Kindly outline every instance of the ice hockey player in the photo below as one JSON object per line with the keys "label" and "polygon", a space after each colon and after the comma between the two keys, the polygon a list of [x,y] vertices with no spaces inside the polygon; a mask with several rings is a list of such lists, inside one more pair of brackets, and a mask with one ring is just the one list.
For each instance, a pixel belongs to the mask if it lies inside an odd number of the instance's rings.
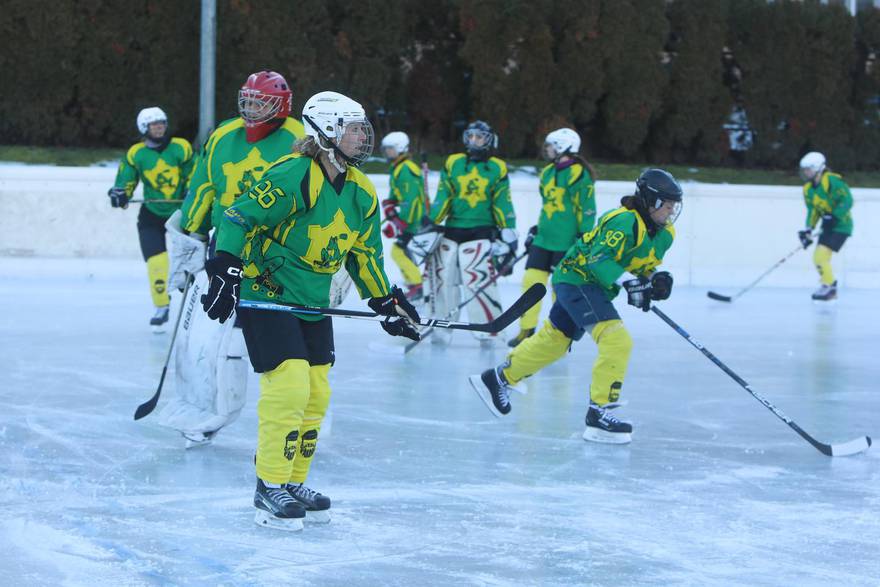
{"label": "ice hockey player", "polygon": [[[390,318],[380,324],[390,334],[418,339],[418,334],[407,319],[420,319],[400,288],[390,287],[383,265],[379,202],[370,179],[356,168],[371,155],[374,133],[360,103],[335,92],[319,92],[306,102],[302,112],[307,137],[295,144],[294,153],[277,161],[251,190],[225,212],[218,229],[216,255],[205,264],[211,282],[202,303],[209,317],[224,322],[232,317],[241,294],[242,298],[327,308],[332,275],[345,266],[358,291],[374,311]],[[257,483],[254,499],[257,524],[289,530],[302,530],[303,517],[318,522],[329,521],[330,499],[304,485],[315,454],[321,423],[331,395],[327,374],[335,360],[331,317],[238,309],[250,360],[260,377],[256,463]]]}
{"label": "ice hockey player", "polygon": [[[506,162],[490,154],[498,145],[498,137],[486,122],[476,121],[467,126],[462,137],[466,153],[451,154],[444,164],[436,196],[429,215],[430,222],[436,225],[445,220],[441,242],[430,263],[431,309],[434,317],[458,319],[457,307],[464,296],[470,297],[499,271],[504,276],[512,271],[511,263],[518,246],[516,219],[511,197]],[[502,310],[497,285],[493,283],[466,306],[469,321],[476,323],[491,322]],[[432,339],[435,343],[449,343],[452,331],[435,333]],[[491,346],[490,334],[474,332],[474,336],[484,345]]]}
{"label": "ice hockey player", "polygon": [[414,302],[421,300],[423,296],[422,274],[419,268],[407,254],[407,245],[420,228],[420,222],[424,214],[425,189],[421,170],[418,165],[411,160],[409,152],[410,139],[404,132],[396,131],[388,134],[382,140],[381,147],[383,154],[390,163],[389,197],[382,202],[385,219],[383,234],[388,238],[396,239],[391,250],[391,257],[400,269],[408,289],[407,298]]}
{"label": "ice hockey player", "polygon": [[818,152],[809,152],[800,160],[800,175],[805,183],[803,189],[807,212],[805,228],[797,233],[805,250],[812,244],[817,224],[821,219],[821,229],[813,258],[820,277],[820,288],[812,294],[812,300],[827,301],[837,298],[837,281],[834,276],[831,264],[832,254],[839,252],[846,240],[852,235],[853,225],[851,210],[853,201],[850,189],[839,174],[834,173],[827,169],[825,156]]}
{"label": "ice hockey player", "polygon": [[179,431],[185,436],[187,448],[205,445],[210,442],[219,429],[234,422],[245,404],[248,369],[245,347],[240,328],[234,327],[233,322],[221,325],[192,310],[207,287],[208,280],[203,271],[209,230],[218,225],[225,209],[257,183],[273,162],[290,153],[295,140],[304,136],[302,124],[290,116],[293,92],[283,76],[273,71],[261,71],[250,75],[238,93],[238,117],[220,123],[207,139],[192,178],[189,191],[180,213],[172,216],[166,224],[171,240],[171,287],[183,289],[187,274],[195,276],[183,308],[184,314],[175,345],[175,391],[159,415],[159,422]]}
{"label": "ice hockey player", "polygon": [[[541,171],[539,192],[542,199],[542,206],[538,224],[530,229],[526,242],[528,253],[522,287],[524,292],[535,283],[546,284],[552,271],[572,245],[583,235],[593,228],[596,212],[594,185],[595,171],[579,154],[581,140],[576,131],[568,128],[560,128],[549,133],[544,140],[543,157],[552,162]],[[541,306],[540,302],[525,312],[520,320],[520,333],[508,342],[509,346],[514,347],[535,333]]]}
{"label": "ice hockey player", "polygon": [[626,291],[629,304],[648,312],[652,300],[664,300],[670,296],[673,280],[669,272],[655,272],[673,242],[674,232],[672,225],[681,211],[682,193],[680,185],[667,171],[649,168],[638,177],[634,195],[624,197],[619,208],[608,211],[599,218],[597,226],[570,249],[554,272],[553,280],[556,296],[549,318],[535,335],[525,340],[512,351],[504,364],[470,377],[470,383],[492,413],[499,417],[511,412],[509,393],[512,386],[562,357],[573,343],[589,333],[598,346],[598,355],[593,366],[585,428],[583,439],[591,441],[622,444],[631,441],[632,424],[616,417],[612,411],[617,407],[633,342],[612,302],[622,287]]}
{"label": "ice hockey player", "polygon": [[180,206],[180,202],[163,204],[163,200],[182,200],[193,166],[193,151],[189,142],[182,138],[171,136],[168,130],[168,119],[164,111],[157,107],[149,107],[140,111],[137,117],[137,129],[143,138],[130,148],[120,163],[114,185],[108,192],[112,207],[126,209],[139,180],[143,183],[144,203],[138,212],[137,227],[142,255],[146,262],[152,300],[156,309],[150,323],[154,331],[163,332],[169,315],[169,302],[168,281],[169,263],[165,240],[165,221]]}

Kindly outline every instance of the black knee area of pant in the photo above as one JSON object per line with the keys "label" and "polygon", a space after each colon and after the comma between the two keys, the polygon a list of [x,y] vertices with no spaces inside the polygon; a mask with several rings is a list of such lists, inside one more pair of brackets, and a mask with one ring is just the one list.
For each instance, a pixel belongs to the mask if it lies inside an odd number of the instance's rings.
{"label": "black knee area of pant", "polygon": [[839,252],[849,235],[836,232],[830,232],[826,233],[824,232],[819,236],[818,244],[825,246],[835,252]]}
{"label": "black knee area of pant", "polygon": [[300,445],[300,455],[306,458],[312,457],[315,451],[318,436],[318,432],[315,428],[307,431],[302,435],[302,439]]}
{"label": "black knee area of pant", "polygon": [[529,254],[526,263],[526,269],[535,269],[551,273],[553,269],[565,255],[565,251],[551,251],[532,244],[529,249]]}
{"label": "black knee area of pant", "polygon": [[305,360],[311,365],[333,364],[335,360],[335,351],[331,318],[327,317],[317,321],[303,320],[291,314],[276,312],[238,308],[237,312],[252,365],[256,373],[264,373],[273,370],[286,360],[294,359]]}
{"label": "black knee area of pant", "polygon": [[166,251],[165,236],[165,225],[166,219],[156,215],[148,210],[147,207],[142,205],[138,214],[137,223],[137,227],[141,251],[145,261],[154,256]]}

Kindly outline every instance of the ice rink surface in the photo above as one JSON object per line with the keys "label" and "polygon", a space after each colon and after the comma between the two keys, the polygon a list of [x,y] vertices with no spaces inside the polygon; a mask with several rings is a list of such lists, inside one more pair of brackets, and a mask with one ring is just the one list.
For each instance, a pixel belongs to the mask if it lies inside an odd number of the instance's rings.
{"label": "ice rink surface", "polygon": [[[629,401],[622,414],[634,420],[634,442],[627,446],[588,445],[581,437],[594,344],[581,340],[569,356],[524,383],[527,396],[514,395],[512,415],[498,421],[468,387],[466,376],[503,361],[510,328],[493,350],[484,350],[464,332],[456,334],[449,349],[425,344],[406,358],[375,323],[337,319],[332,433],[321,441],[309,484],[333,498],[333,524],[292,535],[253,524],[256,376],[251,377],[248,404],[239,420],[219,434],[214,445],[186,452],[181,437],[151,420],[132,421],[134,408],[154,393],[171,335],[150,333],[147,323],[152,311],[139,262],[0,258],[0,448],[0,582],[4,585],[712,585],[877,585],[880,581],[880,448],[855,457],[829,459],[811,447],[654,315],[620,310],[636,342],[622,399]],[[880,368],[876,290],[843,290],[837,303],[816,306],[802,289],[756,289],[729,306],[708,300],[705,288],[678,289],[661,308],[802,427],[823,442],[843,442],[864,434],[880,437]],[[518,285],[509,282],[501,288],[507,304],[518,295]],[[352,295],[345,306],[364,308]]]}

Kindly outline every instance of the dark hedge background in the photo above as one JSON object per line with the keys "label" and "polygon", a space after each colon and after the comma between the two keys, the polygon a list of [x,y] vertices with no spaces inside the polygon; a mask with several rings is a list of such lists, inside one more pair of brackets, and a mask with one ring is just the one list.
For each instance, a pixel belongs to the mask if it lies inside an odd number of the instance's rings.
{"label": "dark hedge background", "polygon": [[[236,91],[249,73],[262,69],[279,70],[293,86],[296,113],[310,94],[325,89],[341,91],[364,103],[380,135],[397,128],[411,133],[417,148],[439,152],[456,148],[462,127],[472,118],[484,118],[500,132],[502,155],[534,157],[546,131],[569,124],[581,131],[588,155],[612,160],[789,167],[808,149],[823,150],[839,169],[877,169],[880,152],[880,65],[874,62],[880,43],[880,14],[872,9],[852,17],[841,7],[808,1],[722,0],[341,0],[218,0],[217,121],[236,115]],[[134,120],[139,108],[158,104],[169,113],[174,133],[193,139],[198,119],[199,2],[195,0],[4,0],[0,20],[0,144],[124,147],[136,139]],[[754,134],[753,148],[731,153],[724,125],[734,105],[744,108]]]}

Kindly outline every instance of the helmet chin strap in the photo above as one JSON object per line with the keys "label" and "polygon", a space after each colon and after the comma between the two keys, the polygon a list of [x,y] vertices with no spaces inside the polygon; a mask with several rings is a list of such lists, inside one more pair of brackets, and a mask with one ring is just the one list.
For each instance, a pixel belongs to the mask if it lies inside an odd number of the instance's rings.
{"label": "helmet chin strap", "polygon": [[[340,173],[344,173],[347,168],[347,164],[352,164],[352,160],[317,126],[309,116],[304,114],[303,118],[319,135],[322,140],[317,141],[318,147],[327,153],[331,163]],[[325,142],[330,146],[326,148],[322,143]],[[342,159],[340,162],[335,155],[339,155]]]}

